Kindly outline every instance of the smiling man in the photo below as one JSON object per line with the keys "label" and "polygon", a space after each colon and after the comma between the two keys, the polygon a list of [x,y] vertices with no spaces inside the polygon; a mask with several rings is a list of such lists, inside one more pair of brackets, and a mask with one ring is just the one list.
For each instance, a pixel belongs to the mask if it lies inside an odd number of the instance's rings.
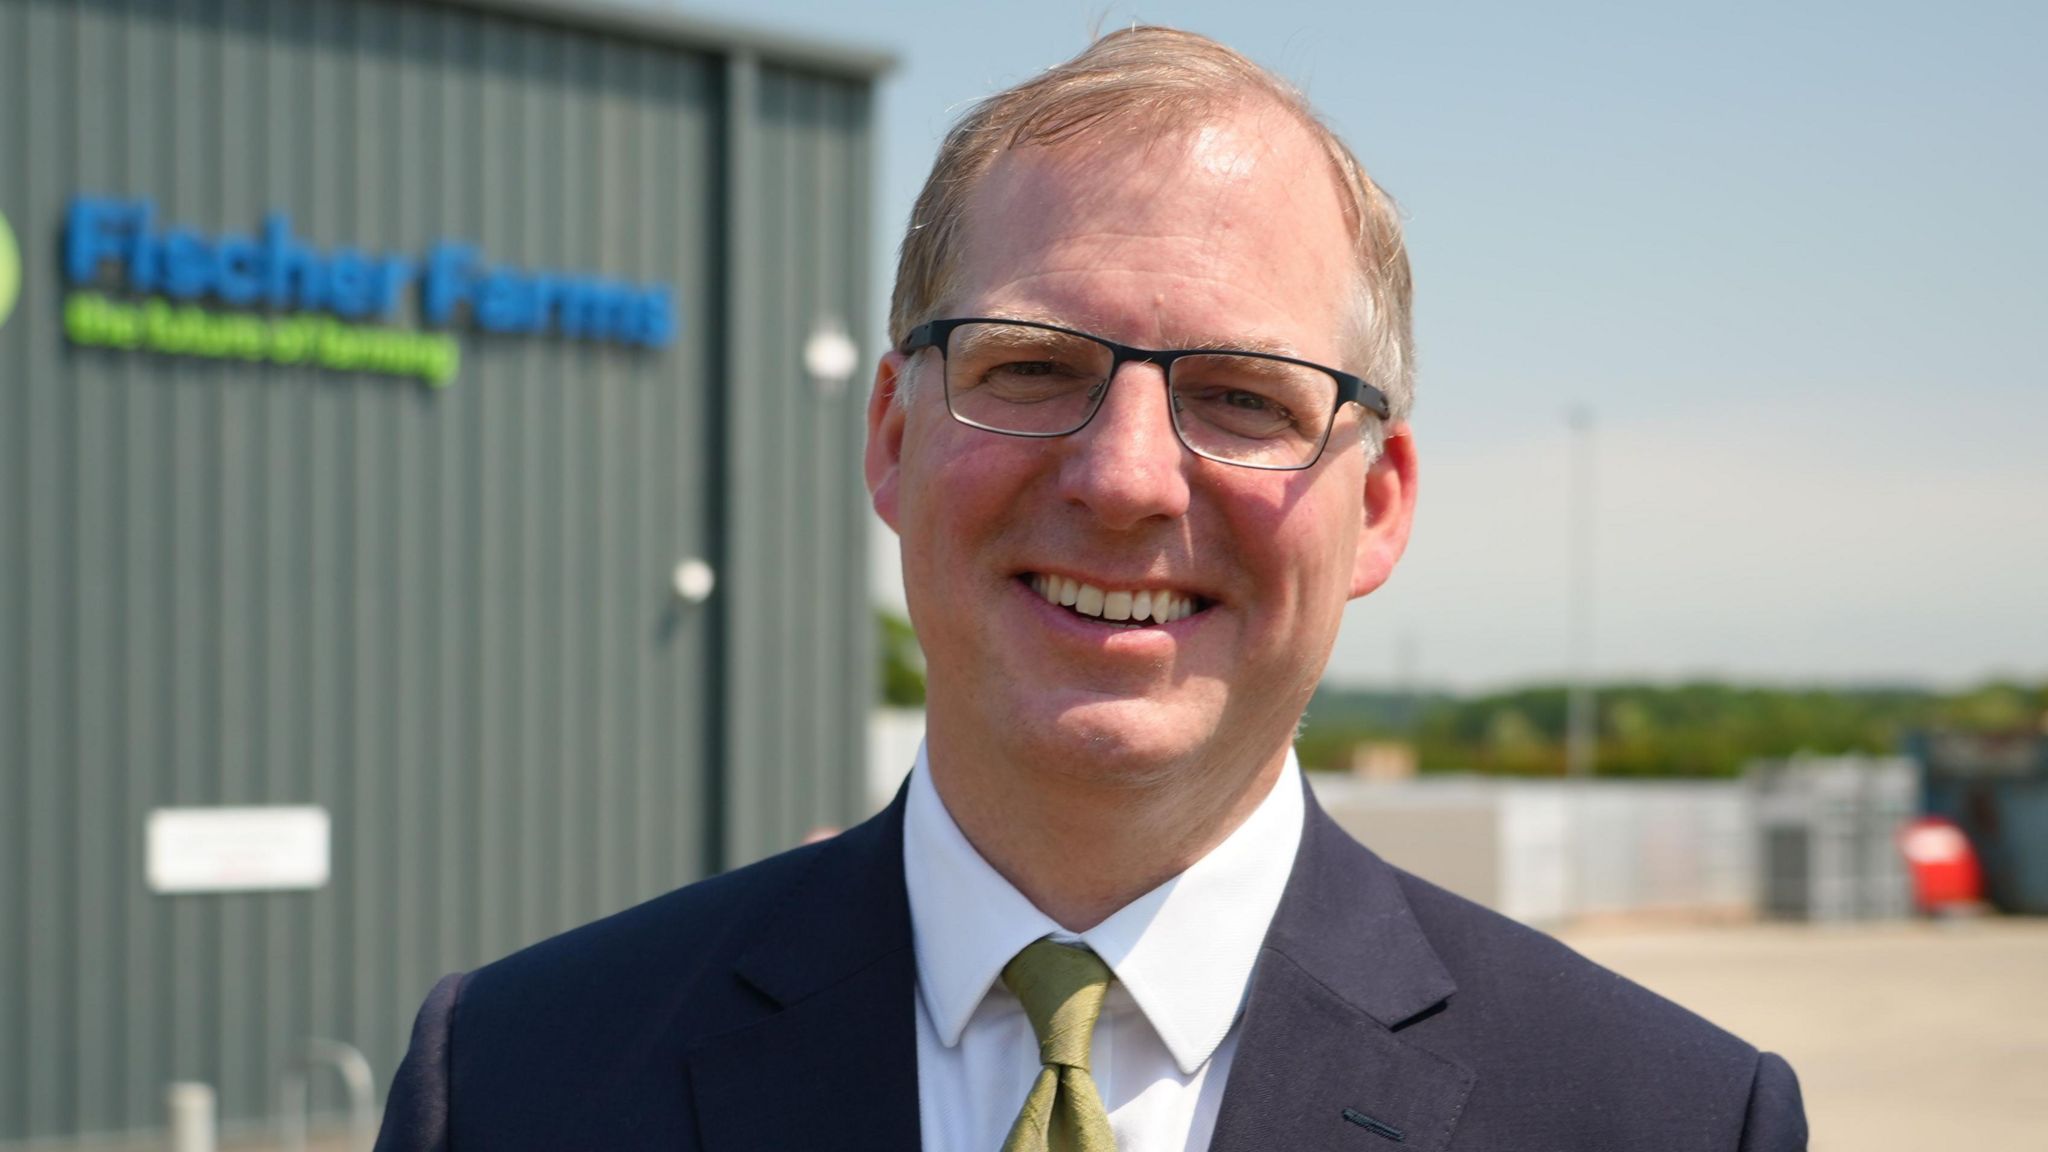
{"label": "smiling man", "polygon": [[1330,653],[1346,602],[1380,587],[1402,555],[1416,501],[1408,270],[1393,206],[1291,90],[1229,49],[1187,33],[1136,27],[973,109],[947,139],[911,221],[871,407],[867,476],[878,514],[900,534],[908,602],[930,667],[928,740],[897,803],[843,836],[689,888],[438,986],[422,1012],[379,1147],[857,1149],[979,1152],[1358,1149],[1789,1150],[1806,1143],[1798,1086],[1786,1064],[1527,930],[1389,867],[1330,823],[1303,785],[1290,740]]}

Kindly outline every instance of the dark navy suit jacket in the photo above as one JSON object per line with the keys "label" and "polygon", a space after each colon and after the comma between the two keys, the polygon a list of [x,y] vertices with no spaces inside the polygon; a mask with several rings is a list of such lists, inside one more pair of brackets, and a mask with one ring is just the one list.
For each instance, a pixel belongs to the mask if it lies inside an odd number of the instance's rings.
{"label": "dark navy suit jacket", "polygon": [[[839,836],[691,886],[438,984],[427,998],[389,1099],[378,1150],[708,1150],[712,1152],[919,1151],[914,1009],[915,967],[901,853],[902,797],[881,815]],[[1389,866],[1333,824],[1310,797],[1298,859],[1257,963],[1212,1152],[1480,1152],[1785,1152],[1806,1147],[1806,1127],[1798,1084],[1788,1065],[1539,934]]]}

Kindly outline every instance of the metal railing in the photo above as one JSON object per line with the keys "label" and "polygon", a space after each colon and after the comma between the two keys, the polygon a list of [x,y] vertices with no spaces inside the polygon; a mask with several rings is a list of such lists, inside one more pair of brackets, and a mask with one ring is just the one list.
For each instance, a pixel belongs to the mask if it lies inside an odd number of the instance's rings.
{"label": "metal railing", "polygon": [[375,1139],[378,1119],[375,1108],[373,1075],[369,1062],[359,1050],[343,1042],[317,1038],[306,1040],[300,1054],[287,1064],[278,1084],[278,1109],[283,1152],[305,1152],[308,1142],[311,1073],[316,1066],[331,1067],[341,1076],[349,1099],[349,1147],[352,1152],[370,1152]]}

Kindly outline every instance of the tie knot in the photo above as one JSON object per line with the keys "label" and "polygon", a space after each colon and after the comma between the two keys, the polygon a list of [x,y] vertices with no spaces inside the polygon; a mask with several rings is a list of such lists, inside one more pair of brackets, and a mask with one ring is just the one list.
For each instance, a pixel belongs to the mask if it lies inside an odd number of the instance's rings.
{"label": "tie knot", "polygon": [[1002,982],[1020,1000],[1039,1040],[1042,1064],[1088,1069],[1093,1032],[1112,977],[1109,967],[1092,951],[1057,943],[1047,938],[1023,948],[1003,970]]}

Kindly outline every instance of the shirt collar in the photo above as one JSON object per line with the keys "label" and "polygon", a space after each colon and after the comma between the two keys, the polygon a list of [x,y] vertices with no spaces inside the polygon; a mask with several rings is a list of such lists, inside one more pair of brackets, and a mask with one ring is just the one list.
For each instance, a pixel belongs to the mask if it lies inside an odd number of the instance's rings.
{"label": "shirt collar", "polygon": [[[1107,963],[1160,1037],[1183,1074],[1191,1075],[1208,1060],[1238,1017],[1257,955],[1286,885],[1301,836],[1304,808],[1300,770],[1291,747],[1279,779],[1246,821],[1200,861],[1078,936]],[[1012,957],[1029,943],[1048,935],[1073,939],[990,866],[959,830],[931,781],[926,751],[921,745],[912,773],[904,818],[904,859],[921,998],[943,1044],[956,1047],[972,1015]]]}

